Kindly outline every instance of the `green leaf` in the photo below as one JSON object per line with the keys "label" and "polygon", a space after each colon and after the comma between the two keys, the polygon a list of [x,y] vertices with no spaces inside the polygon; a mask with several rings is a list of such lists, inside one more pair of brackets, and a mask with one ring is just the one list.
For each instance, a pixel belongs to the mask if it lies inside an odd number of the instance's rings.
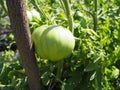
{"label": "green leaf", "polygon": [[50,78],[49,75],[50,77],[50,72],[45,72],[41,77],[43,85],[47,86],[50,82]]}
{"label": "green leaf", "polygon": [[96,70],[97,66],[98,66],[98,62],[93,62],[95,63],[89,63],[85,69],[83,70],[86,72],[87,72],[91,71]]}

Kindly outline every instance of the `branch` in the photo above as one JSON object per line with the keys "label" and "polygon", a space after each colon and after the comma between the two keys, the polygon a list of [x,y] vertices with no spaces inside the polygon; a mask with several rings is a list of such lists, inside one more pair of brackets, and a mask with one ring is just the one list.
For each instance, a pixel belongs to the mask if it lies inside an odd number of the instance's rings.
{"label": "branch", "polygon": [[26,74],[28,77],[28,81],[30,88],[30,90],[40,90],[40,86],[39,77],[37,65],[34,53],[33,51],[31,38],[29,26],[27,19],[26,8],[25,0],[6,0],[6,2],[8,10],[9,15],[12,28],[13,32],[17,45],[20,55],[22,59],[23,66],[25,69]]}

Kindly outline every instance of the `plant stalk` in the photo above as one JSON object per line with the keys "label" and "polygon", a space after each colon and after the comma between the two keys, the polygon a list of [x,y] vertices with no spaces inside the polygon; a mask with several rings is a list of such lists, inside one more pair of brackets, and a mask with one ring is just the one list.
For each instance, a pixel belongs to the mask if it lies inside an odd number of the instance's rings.
{"label": "plant stalk", "polygon": [[57,69],[56,80],[59,81],[60,81],[61,75],[63,70],[63,66],[64,60],[62,60],[58,62],[57,65]]}
{"label": "plant stalk", "polygon": [[39,3],[35,0],[31,0],[31,2],[35,7],[46,19],[51,22],[50,18],[48,17],[38,4]]}
{"label": "plant stalk", "polygon": [[25,67],[25,72],[28,78],[28,82],[30,89],[28,90],[41,90],[40,82],[39,77],[39,72],[35,56],[34,52],[33,45],[31,38],[30,30],[27,17],[26,8],[26,0],[6,0],[6,3],[7,7],[10,20],[11,25],[15,39],[16,40],[17,48],[19,51],[21,58],[24,69]]}
{"label": "plant stalk", "polygon": [[71,8],[69,1],[70,0],[62,0],[65,8],[65,12],[67,17],[69,26],[69,30],[73,33],[74,33],[73,26],[73,18]]}
{"label": "plant stalk", "polygon": [[95,7],[94,14],[94,18],[93,16],[94,24],[94,31],[97,31],[97,0],[94,0],[94,9]]}
{"label": "plant stalk", "polygon": [[1,5],[3,10],[4,10],[7,15],[8,13],[4,3],[4,0],[0,0],[0,5]]}

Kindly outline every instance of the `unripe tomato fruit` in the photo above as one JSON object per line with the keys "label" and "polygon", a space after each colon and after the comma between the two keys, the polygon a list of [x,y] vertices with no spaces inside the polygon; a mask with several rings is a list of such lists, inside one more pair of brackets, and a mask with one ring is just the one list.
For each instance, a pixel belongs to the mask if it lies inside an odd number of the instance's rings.
{"label": "unripe tomato fruit", "polygon": [[34,31],[33,30],[32,39],[35,45],[35,48],[37,53],[41,58],[48,59],[52,61],[58,61],[63,59],[69,56],[72,52],[74,48],[75,44],[75,40],[73,34],[68,30],[60,26],[54,25],[50,26],[42,26],[38,28]]}
{"label": "unripe tomato fruit", "polygon": [[39,12],[34,9],[30,10],[27,10],[27,14],[28,20],[31,21],[29,22],[34,21],[34,19],[40,20],[40,16]]}

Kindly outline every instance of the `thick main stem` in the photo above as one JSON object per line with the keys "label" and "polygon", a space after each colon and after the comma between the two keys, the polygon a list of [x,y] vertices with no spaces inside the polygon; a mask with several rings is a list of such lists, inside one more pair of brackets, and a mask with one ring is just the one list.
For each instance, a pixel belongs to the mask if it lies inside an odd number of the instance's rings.
{"label": "thick main stem", "polygon": [[60,80],[63,69],[63,66],[64,60],[62,60],[58,62],[57,65],[57,72],[56,79],[59,80]]}
{"label": "thick main stem", "polygon": [[68,19],[69,28],[72,33],[74,33],[73,26],[73,18],[71,8],[69,1],[70,0],[62,0],[64,4],[65,10],[66,15]]}
{"label": "thick main stem", "polygon": [[30,32],[28,21],[27,19],[26,8],[25,0],[6,0],[6,2],[8,10],[9,15],[12,28],[13,32],[17,45],[17,47],[21,56],[23,65],[25,69],[26,74],[27,74],[29,86],[30,86],[30,90],[41,90],[40,87],[39,77],[38,70],[35,57],[32,46],[32,44]]}
{"label": "thick main stem", "polygon": [[94,0],[94,8],[95,6],[94,14],[94,18],[93,16],[94,20],[93,18],[94,22],[94,31],[97,31],[97,0]]}

